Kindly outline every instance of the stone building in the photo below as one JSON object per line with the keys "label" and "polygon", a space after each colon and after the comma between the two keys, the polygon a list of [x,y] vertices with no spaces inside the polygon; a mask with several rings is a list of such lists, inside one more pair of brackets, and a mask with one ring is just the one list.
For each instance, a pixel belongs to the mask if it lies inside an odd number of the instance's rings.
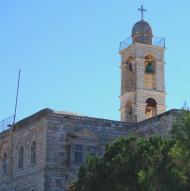
{"label": "stone building", "polygon": [[151,27],[148,22],[143,20],[143,7],[141,7],[142,19],[133,26],[131,37],[120,43],[121,67],[121,94],[120,98],[121,102],[120,110],[121,114],[121,121],[117,121],[95,118],[64,112],[59,112],[49,109],[42,110],[18,122],[8,129],[0,133],[0,191],[66,191],[76,178],[78,170],[88,154],[103,156],[105,145],[119,137],[124,137],[132,134],[136,134],[142,136],[147,136],[153,134],[157,134],[166,135],[171,128],[176,116],[180,112],[177,110],[172,110],[165,112],[165,98],[164,75],[164,57],[165,43],[163,38],[158,38],[154,37]]}

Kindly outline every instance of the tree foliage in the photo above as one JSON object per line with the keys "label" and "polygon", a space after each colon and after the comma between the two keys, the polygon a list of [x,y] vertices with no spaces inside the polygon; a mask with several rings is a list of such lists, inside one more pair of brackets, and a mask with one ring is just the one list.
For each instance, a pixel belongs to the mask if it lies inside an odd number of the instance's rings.
{"label": "tree foliage", "polygon": [[127,138],[120,138],[113,143],[106,146],[105,153],[102,158],[97,156],[93,157],[92,156],[88,157],[85,164],[80,168],[78,180],[75,184],[75,190],[78,191],[183,191],[190,190],[190,154],[189,150],[190,142],[190,113],[185,113],[181,118],[176,121],[170,137],[166,138],[158,136],[154,136],[147,138],[141,138],[132,136]]}

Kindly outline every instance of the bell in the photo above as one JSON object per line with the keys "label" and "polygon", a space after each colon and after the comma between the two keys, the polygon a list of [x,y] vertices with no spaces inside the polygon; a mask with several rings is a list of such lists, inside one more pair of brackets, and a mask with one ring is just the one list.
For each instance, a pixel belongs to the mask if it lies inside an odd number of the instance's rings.
{"label": "bell", "polygon": [[146,67],[145,72],[149,74],[153,74],[154,72],[154,68],[152,63],[148,63]]}

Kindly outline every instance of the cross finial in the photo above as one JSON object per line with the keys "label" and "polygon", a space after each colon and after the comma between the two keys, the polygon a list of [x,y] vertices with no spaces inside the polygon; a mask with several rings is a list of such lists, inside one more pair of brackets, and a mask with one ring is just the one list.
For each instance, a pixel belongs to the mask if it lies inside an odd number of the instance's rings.
{"label": "cross finial", "polygon": [[144,6],[142,4],[140,9],[139,7],[138,10],[139,11],[141,11],[141,20],[143,20],[144,16],[144,12],[148,11],[142,7]]}

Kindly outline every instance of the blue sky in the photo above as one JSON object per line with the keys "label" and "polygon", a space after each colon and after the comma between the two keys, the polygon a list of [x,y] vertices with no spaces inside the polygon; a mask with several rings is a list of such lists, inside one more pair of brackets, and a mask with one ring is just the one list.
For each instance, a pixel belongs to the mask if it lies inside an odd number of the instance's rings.
{"label": "blue sky", "polygon": [[154,35],[166,38],[166,50],[165,54],[166,70],[166,95],[167,110],[174,108],[181,108],[186,101],[188,105],[190,101],[190,65],[189,61],[190,41],[190,27],[189,23],[190,13],[189,9],[190,5],[190,1],[186,0],[177,1],[127,0],[29,0],[7,0],[0,2],[0,68],[1,72],[0,79],[0,120],[5,118],[14,113],[14,109],[16,88],[16,83],[19,67],[22,70],[17,120],[21,119],[39,110],[47,107],[57,110],[61,110],[75,112],[90,116],[119,120],[119,113],[120,75],[119,65],[120,61],[120,57],[118,53],[119,42],[130,36],[133,24],[140,19],[140,13],[136,10],[142,3],[148,11],[145,15],[145,19],[151,24]]}

